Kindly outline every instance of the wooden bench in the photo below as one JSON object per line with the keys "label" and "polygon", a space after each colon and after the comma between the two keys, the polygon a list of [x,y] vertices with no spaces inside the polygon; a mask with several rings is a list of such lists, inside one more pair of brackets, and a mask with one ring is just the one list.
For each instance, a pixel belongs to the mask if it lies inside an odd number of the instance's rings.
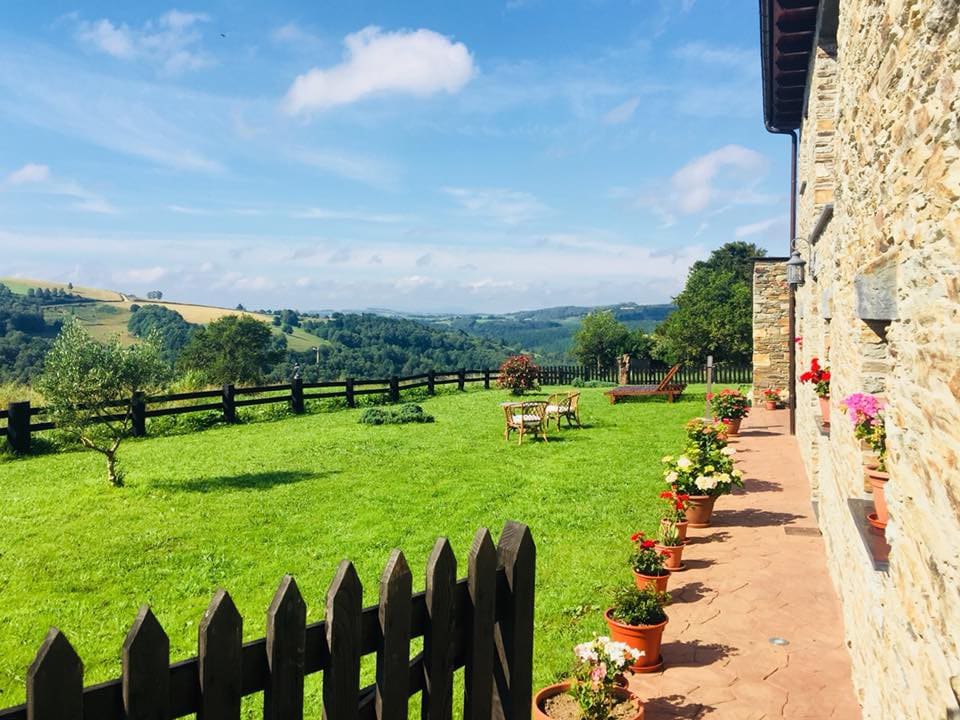
{"label": "wooden bench", "polygon": [[676,397],[682,394],[686,386],[685,384],[671,382],[680,368],[680,363],[670,368],[658,385],[623,385],[609,390],[604,393],[609,399],[611,404],[616,404],[620,399],[629,397],[652,396],[662,395],[667,397],[668,402],[673,403]]}

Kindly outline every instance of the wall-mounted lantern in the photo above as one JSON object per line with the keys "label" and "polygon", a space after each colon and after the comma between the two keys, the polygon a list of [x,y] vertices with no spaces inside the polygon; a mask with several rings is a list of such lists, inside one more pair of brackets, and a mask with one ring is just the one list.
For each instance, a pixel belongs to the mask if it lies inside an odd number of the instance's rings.
{"label": "wall-mounted lantern", "polygon": [[799,251],[794,248],[789,259],[786,263],[787,273],[787,281],[789,285],[795,288],[804,284],[805,278],[805,268],[806,264],[801,257]]}

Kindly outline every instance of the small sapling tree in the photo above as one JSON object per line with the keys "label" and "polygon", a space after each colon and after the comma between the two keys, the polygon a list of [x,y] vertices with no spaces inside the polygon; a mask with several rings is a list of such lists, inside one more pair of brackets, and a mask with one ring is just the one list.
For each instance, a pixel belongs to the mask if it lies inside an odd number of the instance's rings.
{"label": "small sapling tree", "polygon": [[516,355],[508,358],[500,367],[497,383],[499,387],[510,390],[515,395],[522,395],[525,391],[539,388],[540,368],[533,361],[531,357],[524,355]]}
{"label": "small sapling tree", "polygon": [[117,338],[105,343],[97,341],[88,334],[76,319],[66,321],[45,360],[44,370],[37,383],[38,388],[46,399],[47,408],[59,428],[88,448],[101,453],[106,457],[108,479],[112,486],[123,486],[122,473],[118,472],[116,454],[122,440],[130,434],[133,412],[133,395],[138,392],[150,393],[159,389],[168,377],[168,367],[163,360],[157,338],[153,337],[133,346],[124,347]]}

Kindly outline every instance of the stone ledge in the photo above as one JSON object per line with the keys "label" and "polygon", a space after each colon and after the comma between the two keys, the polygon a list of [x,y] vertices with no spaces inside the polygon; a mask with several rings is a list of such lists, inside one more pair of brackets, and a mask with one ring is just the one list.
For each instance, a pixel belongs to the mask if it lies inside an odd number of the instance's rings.
{"label": "stone ledge", "polygon": [[889,573],[889,553],[891,549],[884,536],[875,531],[866,519],[867,514],[872,510],[873,506],[872,500],[857,498],[848,498],[847,502],[853,520],[873,568],[876,572]]}

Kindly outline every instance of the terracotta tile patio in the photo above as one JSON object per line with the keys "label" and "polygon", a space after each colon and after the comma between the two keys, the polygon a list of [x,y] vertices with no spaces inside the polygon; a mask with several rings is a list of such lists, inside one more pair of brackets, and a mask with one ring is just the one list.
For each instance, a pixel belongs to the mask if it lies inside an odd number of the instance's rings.
{"label": "terracotta tile patio", "polygon": [[[688,531],[691,539],[683,555],[688,569],[670,578],[674,602],[668,609],[670,620],[664,635],[663,655],[666,666],[662,673],[634,676],[630,687],[646,700],[646,720],[693,718],[749,720],[788,718],[799,720],[845,720],[862,717],[852,688],[850,662],[844,639],[839,603],[827,572],[824,550],[810,503],[810,491],[795,443],[787,431],[787,412],[754,408],[739,437],[731,443],[737,450],[736,463],[745,475],[746,491],[718,500],[711,528]],[[782,638],[790,644],[773,645],[770,638]],[[801,532],[787,535],[785,528],[796,528]]]}

